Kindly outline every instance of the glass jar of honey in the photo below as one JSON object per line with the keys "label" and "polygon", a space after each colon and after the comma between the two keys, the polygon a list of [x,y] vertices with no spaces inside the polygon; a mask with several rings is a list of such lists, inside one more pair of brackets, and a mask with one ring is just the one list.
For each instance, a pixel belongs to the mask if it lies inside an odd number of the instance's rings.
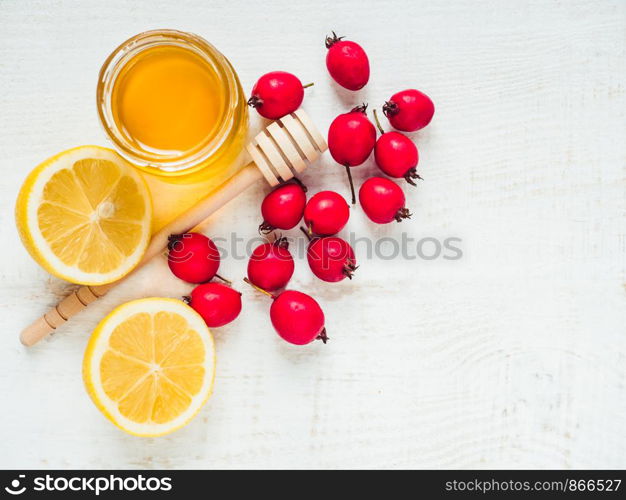
{"label": "glass jar of honey", "polygon": [[237,159],[241,153],[247,132],[248,118],[246,100],[238,78],[231,64],[215,47],[199,36],[174,30],[155,30],[138,34],[120,45],[106,60],[100,72],[97,89],[97,106],[100,119],[108,136],[122,156],[145,173],[155,201],[156,226],[161,225],[195,202],[198,198],[230,177],[237,169]]}

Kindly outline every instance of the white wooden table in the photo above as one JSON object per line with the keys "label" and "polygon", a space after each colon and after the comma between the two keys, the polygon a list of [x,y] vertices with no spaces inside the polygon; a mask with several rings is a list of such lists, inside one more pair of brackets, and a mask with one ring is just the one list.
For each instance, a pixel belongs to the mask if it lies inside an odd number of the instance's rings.
{"label": "white wooden table", "polygon": [[[353,1],[321,0],[315,3],[275,0],[254,4],[237,0],[184,2],[110,0],[106,2],[0,0],[0,316],[0,395],[0,468],[224,468],[247,467],[614,468],[626,466],[626,279],[625,272],[626,2],[622,1]],[[281,342],[269,325],[267,300],[244,287],[244,313],[233,325],[217,330],[218,372],[214,397],[190,426],[163,439],[138,439],[119,432],[95,409],[82,387],[81,358],[90,332],[107,311],[126,300],[149,295],[180,296],[190,289],[171,276],[163,260],[153,263],[46,342],[26,351],[18,342],[19,330],[67,292],[67,285],[41,271],[20,245],[13,219],[14,199],[27,172],[46,157],[77,144],[107,144],[95,112],[95,83],[100,64],[116,45],[137,32],[162,26],[197,32],[218,46],[233,62],[248,92],[260,73],[284,68],[317,85],[307,91],[305,107],[325,131],[333,116],[364,100],[378,107],[395,91],[414,86],[429,93],[438,107],[432,125],[417,135],[424,181],[407,196],[415,217],[403,223],[377,228],[355,209],[348,228],[361,237],[461,238],[462,260],[362,259],[355,281],[332,285],[315,281],[301,257],[292,286],[315,294],[326,311],[330,342],[297,349]],[[323,38],[333,29],[362,43],[370,55],[373,76],[365,90],[353,95],[331,83],[325,69]],[[255,236],[264,189],[261,185],[224,209],[207,228],[207,234],[225,237],[232,231],[247,239]],[[348,194],[343,171],[328,156],[304,178],[313,192],[326,187]],[[221,273],[239,280],[245,273],[246,261],[226,258]],[[353,172],[358,184],[377,170],[371,161]]]}

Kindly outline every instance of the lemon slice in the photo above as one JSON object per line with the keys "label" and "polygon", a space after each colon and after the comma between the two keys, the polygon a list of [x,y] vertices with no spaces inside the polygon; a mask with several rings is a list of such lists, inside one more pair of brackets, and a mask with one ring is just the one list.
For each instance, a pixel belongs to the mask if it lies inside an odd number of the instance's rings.
{"label": "lemon slice", "polygon": [[96,146],[83,146],[60,153],[42,163],[29,174],[20,191],[16,205],[16,222],[23,243],[34,259],[51,274],[74,283],[90,285],[98,285],[116,281],[131,271],[139,262],[149,242],[152,210],[149,192],[143,179],[133,167],[112,150]]}
{"label": "lemon slice", "polygon": [[83,376],[87,391],[96,405],[110,421],[122,429],[136,436],[157,436],[169,433],[183,426],[191,420],[209,398],[212,390],[215,368],[215,354],[212,336],[203,319],[192,309],[179,300],[163,298],[150,298],[131,301],[117,308],[101,321],[90,338],[83,362]]}

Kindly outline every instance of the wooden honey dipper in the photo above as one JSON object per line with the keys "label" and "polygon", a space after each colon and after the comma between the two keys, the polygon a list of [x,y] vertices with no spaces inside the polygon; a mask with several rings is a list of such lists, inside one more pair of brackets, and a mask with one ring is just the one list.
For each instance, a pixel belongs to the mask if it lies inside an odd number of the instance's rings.
{"label": "wooden honey dipper", "polygon": [[[257,181],[263,178],[272,186],[288,180],[306,169],[308,163],[313,162],[328,148],[324,138],[317,129],[308,115],[301,109],[272,123],[255,137],[246,147],[253,161],[246,166],[219,188],[159,231],[154,234],[142,259],[135,270],[166,249],[169,235],[185,233],[197,226],[216,211]],[[32,346],[53,332],[71,318],[125,279],[128,275],[120,280],[109,284],[94,286],[81,286],[21,332],[20,339],[25,346]]]}

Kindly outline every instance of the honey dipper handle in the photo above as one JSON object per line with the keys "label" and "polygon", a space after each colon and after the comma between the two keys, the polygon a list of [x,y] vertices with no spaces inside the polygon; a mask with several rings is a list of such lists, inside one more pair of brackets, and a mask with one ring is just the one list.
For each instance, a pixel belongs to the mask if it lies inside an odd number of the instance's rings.
{"label": "honey dipper handle", "polygon": [[70,318],[85,308],[100,297],[107,293],[109,289],[113,287],[113,283],[111,284],[96,286],[83,286],[76,290],[66,297],[37,320],[22,331],[20,337],[21,342],[26,346],[31,346],[35,344],[51,333],[57,328],[63,324]]}
{"label": "honey dipper handle", "polygon": [[[188,211],[181,215],[154,235],[137,269],[163,251],[167,245],[169,235],[187,232],[197,226],[216,211],[264,176],[252,162],[244,168],[213,193],[200,201]],[[25,346],[32,346],[50,334],[97,299],[105,294],[122,280],[113,283],[97,286],[83,286],[72,293],[21,332],[20,339]]]}

